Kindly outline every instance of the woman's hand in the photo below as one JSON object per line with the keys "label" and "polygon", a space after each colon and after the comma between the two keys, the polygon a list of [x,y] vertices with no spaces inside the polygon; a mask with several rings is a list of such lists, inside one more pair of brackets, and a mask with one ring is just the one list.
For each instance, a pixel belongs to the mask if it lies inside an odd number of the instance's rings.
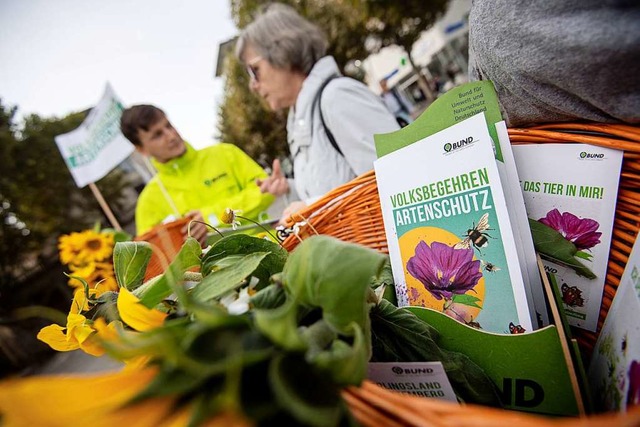
{"label": "woman's hand", "polygon": [[272,194],[277,197],[287,194],[289,191],[289,187],[288,182],[281,170],[280,161],[276,158],[273,163],[272,172],[271,176],[263,180],[257,179],[255,183],[259,186],[262,193],[268,193]]}
{"label": "woman's hand", "polygon": [[[285,225],[292,215],[308,206],[304,201],[297,201],[291,203],[288,207],[284,209],[280,221],[280,225]],[[303,218],[296,218],[294,215],[293,220],[300,220]]]}

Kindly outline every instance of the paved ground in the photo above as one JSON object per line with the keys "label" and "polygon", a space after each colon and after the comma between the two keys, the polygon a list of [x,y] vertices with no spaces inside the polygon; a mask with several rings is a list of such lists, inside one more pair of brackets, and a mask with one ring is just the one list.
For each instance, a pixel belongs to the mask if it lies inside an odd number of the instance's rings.
{"label": "paved ground", "polygon": [[46,375],[76,373],[90,373],[119,370],[124,365],[106,356],[96,357],[89,355],[80,350],[67,352],[59,352],[51,359],[46,363],[39,367],[33,369],[29,374],[32,375]]}

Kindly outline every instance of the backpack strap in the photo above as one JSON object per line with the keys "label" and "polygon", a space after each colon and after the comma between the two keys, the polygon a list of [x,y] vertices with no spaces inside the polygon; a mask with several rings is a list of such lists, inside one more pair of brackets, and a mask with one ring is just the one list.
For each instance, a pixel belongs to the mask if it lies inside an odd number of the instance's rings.
{"label": "backpack strap", "polygon": [[321,122],[329,141],[334,148],[340,155],[344,156],[333,135],[329,128],[327,126],[323,114],[321,106],[322,94],[326,86],[333,80],[342,76],[338,74],[333,74],[326,79],[321,85],[314,99],[312,109],[312,118],[313,116],[313,111],[317,105],[319,109],[320,114]]}

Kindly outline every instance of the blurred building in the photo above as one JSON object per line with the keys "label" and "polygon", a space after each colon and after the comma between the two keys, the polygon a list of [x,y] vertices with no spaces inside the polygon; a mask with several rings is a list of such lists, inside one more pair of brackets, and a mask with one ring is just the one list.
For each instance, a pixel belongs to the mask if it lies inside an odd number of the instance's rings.
{"label": "blurred building", "polygon": [[379,52],[371,55],[359,64],[364,71],[367,84],[376,93],[380,93],[379,81],[386,78],[389,88],[394,88],[408,99],[417,104],[424,104],[427,99],[436,99],[447,87],[451,87],[467,80],[468,68],[468,17],[471,6],[471,0],[452,0],[446,13],[432,28],[423,33],[422,37],[414,44],[412,51],[412,58],[429,83],[431,94],[423,94],[417,83],[418,77],[407,59],[407,54],[401,47],[391,46],[384,48]]}

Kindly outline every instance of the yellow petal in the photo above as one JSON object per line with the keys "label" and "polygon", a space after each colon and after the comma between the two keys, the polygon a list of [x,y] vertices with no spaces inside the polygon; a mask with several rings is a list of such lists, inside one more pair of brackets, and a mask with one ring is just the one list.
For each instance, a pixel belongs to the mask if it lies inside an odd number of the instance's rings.
{"label": "yellow petal", "polygon": [[41,329],[36,337],[47,344],[53,349],[57,351],[69,351],[78,349],[79,345],[77,341],[73,340],[71,341],[67,340],[67,335],[63,332],[66,328],[56,324],[52,324]]}
{"label": "yellow petal", "polygon": [[138,331],[147,331],[162,326],[167,314],[155,309],[150,309],[141,304],[139,299],[125,288],[121,288],[117,300],[117,306],[121,319],[130,327]]}
{"label": "yellow petal", "polygon": [[100,342],[93,336],[86,340],[82,342],[79,346],[81,350],[90,355],[98,357],[104,355],[105,351]]}
{"label": "yellow petal", "polygon": [[[70,312],[74,314],[79,314],[83,311],[88,311],[90,307],[89,308],[89,303],[86,297],[84,288],[77,288],[74,292],[73,300],[71,305]],[[89,289],[89,296],[96,296],[97,292],[95,289]]]}
{"label": "yellow petal", "polygon": [[[138,426],[161,426],[163,418],[170,409],[173,400],[168,398],[152,399],[133,406],[122,408],[123,404],[148,385],[156,373],[156,369],[146,369],[142,371],[125,371],[103,375],[31,377],[0,382],[0,411],[4,427],[23,426],[71,426],[89,420],[92,427],[101,426],[133,425]],[[90,389],[91,398],[77,398],[86,395]]]}
{"label": "yellow petal", "polygon": [[93,328],[96,330],[97,334],[101,340],[111,342],[118,341],[119,337],[117,324],[120,322],[114,321],[110,322],[107,326],[107,324],[103,317],[98,317],[93,324]]}
{"label": "yellow petal", "polygon": [[79,314],[69,313],[67,319],[67,337],[71,340],[75,340],[79,343],[84,342],[89,336],[95,332],[93,328],[87,324],[87,320],[84,315]]}

